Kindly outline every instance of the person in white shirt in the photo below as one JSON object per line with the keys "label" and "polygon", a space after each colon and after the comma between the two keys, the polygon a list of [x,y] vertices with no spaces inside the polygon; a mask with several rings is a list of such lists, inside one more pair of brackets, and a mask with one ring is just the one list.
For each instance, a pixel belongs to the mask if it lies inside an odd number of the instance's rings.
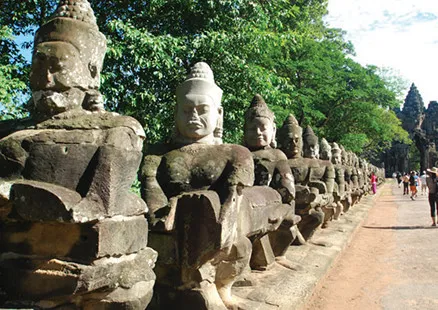
{"label": "person in white shirt", "polygon": [[426,194],[427,196],[427,187],[426,180],[427,176],[426,171],[423,171],[422,175],[420,176],[421,188],[421,193],[422,195]]}

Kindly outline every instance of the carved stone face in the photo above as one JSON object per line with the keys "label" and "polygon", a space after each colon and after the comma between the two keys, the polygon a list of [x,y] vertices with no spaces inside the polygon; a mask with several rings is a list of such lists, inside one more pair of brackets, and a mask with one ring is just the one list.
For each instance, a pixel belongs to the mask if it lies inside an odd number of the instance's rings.
{"label": "carved stone face", "polygon": [[222,113],[222,107],[217,108],[211,97],[201,94],[187,94],[177,99],[176,125],[179,132],[183,137],[194,142],[195,142],[201,139],[210,137],[213,138],[213,134],[218,122],[219,118]]}
{"label": "carved stone face", "polygon": [[288,158],[294,158],[301,157],[303,145],[303,140],[301,134],[289,132],[282,142],[282,148],[283,152],[287,155]]}
{"label": "carved stone face", "polygon": [[331,160],[333,164],[342,164],[342,161],[341,152],[337,152],[333,154],[332,159],[333,160]]}
{"label": "carved stone face", "polygon": [[36,110],[48,114],[54,114],[68,110],[76,107],[81,106],[85,93],[92,81],[94,72],[87,67],[80,58],[79,53],[72,45],[64,42],[47,42],[41,43],[36,46],[32,61],[32,67],[30,77],[30,82]]}
{"label": "carved stone face", "polygon": [[309,144],[306,144],[303,151],[304,157],[308,158],[317,159],[319,158],[319,144],[317,143],[313,144],[313,143]]}
{"label": "carved stone face", "polygon": [[249,148],[260,149],[269,146],[275,137],[275,133],[276,131],[274,123],[266,117],[255,117],[249,124],[245,126],[245,139],[246,143]]}
{"label": "carved stone face", "polygon": [[353,166],[357,168],[359,167],[359,161],[357,155],[353,153],[353,157],[352,155],[353,161]]}
{"label": "carved stone face", "polygon": [[341,149],[341,153],[342,163],[344,165],[349,165],[348,158],[348,153],[343,149]]}
{"label": "carved stone face", "polygon": [[321,140],[320,153],[320,159],[325,160],[331,161],[332,157],[332,149],[331,147],[325,139],[323,139]]}
{"label": "carved stone face", "polygon": [[348,153],[348,165],[349,165],[353,167],[354,167],[354,153],[351,151],[346,152]]}

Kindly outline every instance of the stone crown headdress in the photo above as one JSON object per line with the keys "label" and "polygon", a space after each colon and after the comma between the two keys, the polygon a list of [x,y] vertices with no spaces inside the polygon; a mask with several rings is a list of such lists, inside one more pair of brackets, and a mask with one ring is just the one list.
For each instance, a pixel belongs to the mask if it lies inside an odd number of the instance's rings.
{"label": "stone crown headdress", "polygon": [[332,155],[334,156],[337,155],[341,155],[341,150],[337,143],[335,142],[333,142],[331,146]]}
{"label": "stone crown headdress", "polygon": [[275,117],[274,113],[270,110],[262,96],[258,94],[256,94],[253,98],[248,109],[245,114],[245,122],[249,122],[258,117],[263,117],[267,118],[273,122],[274,122],[275,118]]}
{"label": "stone crown headdress", "polygon": [[182,97],[190,93],[204,95],[211,97],[213,101],[217,107],[221,106],[221,102],[222,96],[223,91],[217,86],[214,80],[213,72],[208,64],[204,62],[197,62],[192,68],[185,81],[178,86],[176,90],[177,99]]}
{"label": "stone crown headdress", "polygon": [[277,144],[275,134],[276,126],[275,121],[275,117],[274,113],[270,110],[262,96],[257,93],[253,98],[248,109],[245,114],[245,123],[244,144],[246,144],[246,126],[254,120],[255,118],[260,117],[266,118],[270,120],[273,126],[274,130],[274,135],[270,143],[270,147],[275,148],[277,147]]}
{"label": "stone crown headdress", "polygon": [[292,134],[301,137],[302,135],[302,128],[299,124],[294,115],[290,114],[285,120],[279,132],[279,139],[283,141],[289,134]]}
{"label": "stone crown headdress", "polygon": [[312,145],[318,144],[318,138],[315,134],[313,130],[310,126],[307,126],[304,131],[303,136],[303,142],[308,144],[309,145],[314,144]]}
{"label": "stone crown headdress", "polygon": [[322,152],[330,152],[331,154],[332,148],[328,142],[325,138],[322,138],[321,141],[320,145],[321,151]]}
{"label": "stone crown headdress", "polygon": [[70,43],[77,49],[83,62],[96,66],[96,76],[98,81],[100,75],[99,74],[102,69],[104,56],[106,51],[106,37],[99,31],[92,8],[87,0],[65,0],[60,2],[58,8],[50,18],[48,22],[41,26],[35,35],[34,48],[40,43],[58,41]]}

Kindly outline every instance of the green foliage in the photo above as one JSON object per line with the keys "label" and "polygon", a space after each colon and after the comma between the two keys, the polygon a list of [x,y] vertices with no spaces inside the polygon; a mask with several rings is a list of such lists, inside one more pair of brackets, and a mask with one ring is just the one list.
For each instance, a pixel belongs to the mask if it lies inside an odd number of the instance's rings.
{"label": "green foliage", "polygon": [[409,157],[409,170],[421,171],[420,170],[420,153],[418,149],[415,145],[414,143],[410,145],[408,159]]}
{"label": "green foliage", "polygon": [[5,26],[0,26],[0,48],[6,52],[0,55],[0,120],[11,119],[23,116],[23,112],[17,101],[20,96],[24,96],[23,91],[26,90],[26,85],[19,77],[20,66],[11,61],[11,57],[6,51],[7,49],[6,42],[12,38],[12,33],[11,29]]}
{"label": "green foliage", "polygon": [[[341,30],[326,28],[322,19],[327,12],[327,0],[266,1],[222,0],[213,1],[187,0],[118,1],[90,0],[96,15],[100,29],[108,38],[108,50],[102,76],[102,92],[106,97],[107,109],[137,118],[145,128],[148,143],[166,141],[172,130],[176,87],[184,78],[189,68],[198,61],[205,61],[212,67],[217,83],[224,91],[223,104],[225,113],[224,124],[224,141],[240,143],[242,134],[244,113],[254,95],[259,92],[276,114],[278,127],[290,112],[295,114],[302,126],[311,125],[320,137],[325,137],[330,141],[340,141],[347,149],[366,154],[385,150],[393,139],[404,140],[407,136],[391,109],[401,105],[396,95],[400,87],[388,72],[383,73],[373,66],[363,67],[351,59],[354,49],[350,42],[346,41]],[[6,1],[0,18],[2,23],[10,25],[14,35],[30,34],[47,19],[48,14],[54,10],[57,1]],[[16,63],[25,64],[16,51],[10,54]],[[26,83],[26,78],[17,72],[11,75]],[[14,47],[14,41],[8,41],[9,46]]]}

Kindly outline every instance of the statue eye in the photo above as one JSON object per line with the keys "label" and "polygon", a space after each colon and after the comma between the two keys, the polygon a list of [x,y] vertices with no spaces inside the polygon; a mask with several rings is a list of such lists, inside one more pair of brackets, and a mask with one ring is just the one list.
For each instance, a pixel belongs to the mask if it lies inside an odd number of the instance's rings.
{"label": "statue eye", "polygon": [[197,109],[200,114],[208,113],[209,111],[209,106],[207,105],[201,105],[203,106],[199,106]]}

